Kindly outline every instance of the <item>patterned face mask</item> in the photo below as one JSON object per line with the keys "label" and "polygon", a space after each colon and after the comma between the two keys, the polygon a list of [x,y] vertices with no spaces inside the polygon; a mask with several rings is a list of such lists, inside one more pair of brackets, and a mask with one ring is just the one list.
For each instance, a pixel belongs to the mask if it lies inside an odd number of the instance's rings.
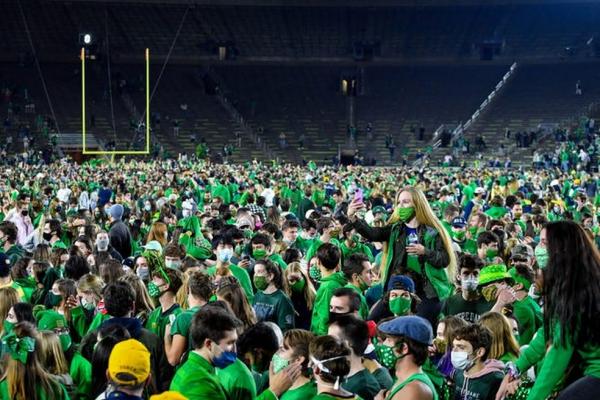
{"label": "patterned face mask", "polygon": [[406,355],[395,355],[394,348],[402,345],[402,343],[399,343],[395,346],[390,346],[382,344],[378,344],[375,346],[377,358],[381,363],[384,366],[389,369],[394,369],[398,360],[404,357]]}

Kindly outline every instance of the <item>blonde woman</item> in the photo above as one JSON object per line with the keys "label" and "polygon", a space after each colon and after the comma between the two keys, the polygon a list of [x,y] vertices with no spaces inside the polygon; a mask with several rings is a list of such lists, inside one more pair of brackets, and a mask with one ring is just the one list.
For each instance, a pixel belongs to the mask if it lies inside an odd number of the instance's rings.
{"label": "blonde woman", "polygon": [[167,225],[162,222],[156,222],[152,224],[152,225],[147,238],[146,243],[152,241],[156,241],[160,243],[163,248],[167,245],[168,241],[168,232]]}
{"label": "blonde woman", "polygon": [[[395,210],[386,225],[378,228],[369,226],[365,221],[356,217],[357,212],[365,207],[364,203],[355,200],[349,205],[347,215],[353,222],[357,232],[371,242],[384,242],[380,271],[382,287],[387,287],[390,276],[399,274],[408,275],[415,283],[417,295],[422,301],[417,310],[417,315],[427,318],[434,327],[441,308],[441,302],[452,294],[452,284],[457,263],[449,235],[433,212],[422,191],[414,187],[406,187],[398,192],[395,201]],[[382,318],[388,315],[383,310],[378,316]]]}
{"label": "blonde woman", "polygon": [[295,324],[296,328],[309,330],[310,326],[313,306],[316,294],[316,291],[308,275],[299,262],[293,262],[289,264],[287,269],[283,271],[284,279],[287,283],[286,292],[292,301],[296,313]]}
{"label": "blonde woman", "polygon": [[503,362],[516,361],[520,353],[520,351],[518,343],[512,332],[512,329],[509,320],[503,315],[496,312],[488,312],[480,317],[479,324],[489,329],[492,335],[492,341],[488,359],[496,359]]}

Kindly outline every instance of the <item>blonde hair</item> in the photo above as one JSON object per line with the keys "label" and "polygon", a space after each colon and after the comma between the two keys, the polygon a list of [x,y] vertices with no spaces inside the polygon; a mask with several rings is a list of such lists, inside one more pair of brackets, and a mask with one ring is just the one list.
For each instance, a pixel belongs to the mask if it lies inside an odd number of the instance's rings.
{"label": "blonde hair", "polygon": [[286,293],[291,299],[292,293],[291,285],[289,283],[289,278],[290,274],[297,273],[301,274],[305,281],[305,285],[303,291],[305,301],[308,308],[310,311],[313,307],[314,302],[316,295],[316,291],[311,280],[309,279],[308,275],[304,270],[299,262],[293,262],[287,265],[289,266],[283,271],[284,280],[288,283],[285,288]]}
{"label": "blonde hair", "polygon": [[253,309],[248,301],[247,297],[238,280],[233,276],[223,276],[219,281],[216,295],[224,300],[229,306],[235,316],[243,322],[243,331],[254,325],[257,321]]}
{"label": "blonde hair", "polygon": [[167,241],[166,234],[168,230],[166,224],[162,222],[156,222],[152,224],[152,225],[147,238],[146,243],[154,240],[159,242],[163,248],[167,245]]}
{"label": "blonde hair", "polygon": [[[20,301],[19,296],[17,290],[11,287],[4,287],[0,289],[0,317],[3,322],[7,317],[10,310],[14,305]],[[3,326],[0,326],[0,332],[4,334],[4,330]]]}
{"label": "blonde hair", "polygon": [[90,274],[84,274],[77,282],[76,287],[78,291],[83,292],[93,293],[97,300],[100,300],[102,297],[102,290],[105,285],[104,281],[98,275]]}
{"label": "blonde hair", "polygon": [[47,330],[39,331],[40,353],[40,360],[45,370],[53,375],[61,375],[69,373],[69,368],[58,336],[55,332]]}
{"label": "blonde hair", "polygon": [[[415,211],[415,216],[420,225],[425,225],[435,228],[442,241],[449,258],[449,262],[446,271],[449,281],[453,283],[457,267],[457,260],[452,246],[452,242],[446,230],[441,223],[432,210],[422,190],[412,186],[408,186],[397,192],[395,199],[395,204],[398,205],[400,195],[404,192],[410,192]],[[387,224],[393,224],[401,221],[396,213],[392,213]],[[384,242],[383,257],[386,257],[388,244]],[[385,266],[384,258],[380,265]],[[385,271],[386,275],[389,272]]]}
{"label": "blonde hair", "polygon": [[488,312],[481,316],[479,323],[482,326],[488,328],[491,333],[492,341],[489,354],[487,359],[499,359],[507,353],[511,353],[516,357],[518,357],[520,353],[520,348],[512,333],[512,329],[508,320],[505,316],[497,312]]}

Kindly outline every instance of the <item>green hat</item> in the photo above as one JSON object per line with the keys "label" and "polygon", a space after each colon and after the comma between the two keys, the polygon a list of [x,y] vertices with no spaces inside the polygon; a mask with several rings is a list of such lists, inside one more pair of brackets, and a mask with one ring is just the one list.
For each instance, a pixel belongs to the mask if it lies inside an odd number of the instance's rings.
{"label": "green hat", "polygon": [[505,280],[512,280],[512,276],[507,272],[507,267],[503,264],[492,264],[483,268],[480,273],[479,280],[479,286],[483,286],[492,283]]}
{"label": "green hat", "polygon": [[58,248],[67,250],[68,249],[65,243],[60,240],[59,240],[52,244],[52,249],[56,249]]}
{"label": "green hat", "polygon": [[372,209],[372,213],[373,215],[379,213],[387,214],[387,213],[386,209],[382,206],[377,206]]}
{"label": "green hat", "polygon": [[68,325],[64,316],[52,310],[38,312],[35,316],[38,322],[38,330],[45,330],[54,331],[58,335],[63,351],[67,351],[72,345],[72,340],[69,333]]}
{"label": "green hat", "polygon": [[508,272],[515,282],[515,283],[519,283],[523,285],[524,290],[529,290],[532,284],[532,282],[530,282],[525,278],[517,273],[516,268],[512,267]]}

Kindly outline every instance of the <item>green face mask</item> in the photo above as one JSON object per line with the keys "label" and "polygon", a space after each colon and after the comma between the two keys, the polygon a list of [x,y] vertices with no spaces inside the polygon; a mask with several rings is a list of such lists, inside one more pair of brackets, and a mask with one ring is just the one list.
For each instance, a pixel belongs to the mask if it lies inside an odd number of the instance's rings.
{"label": "green face mask", "polygon": [[486,251],[486,258],[491,259],[492,259],[498,256],[498,250],[496,249],[489,249],[489,247]]}
{"label": "green face mask", "polygon": [[413,217],[415,213],[415,211],[414,207],[399,207],[395,209],[395,213],[401,221],[406,222],[410,221]]}
{"label": "green face mask", "polygon": [[255,275],[253,279],[254,284],[257,290],[263,291],[264,290],[268,287],[269,283],[267,281],[267,277],[265,276],[257,276]]}
{"label": "green face mask", "polygon": [[242,254],[243,250],[243,245],[239,244],[240,245],[236,245],[234,250],[235,254],[239,255],[238,256]]}
{"label": "green face mask", "polygon": [[396,316],[403,316],[407,314],[410,310],[412,301],[411,297],[407,298],[401,296],[390,300],[389,303],[389,308],[392,313]]}
{"label": "green face mask", "polygon": [[150,281],[147,286],[149,296],[153,298],[159,298],[162,294],[160,289],[158,285],[157,285],[152,281]]}
{"label": "green face mask", "polygon": [[263,259],[267,255],[267,251],[263,249],[257,249],[252,251],[254,252],[252,253],[253,257],[255,260],[259,260]]}
{"label": "green face mask", "polygon": [[305,287],[306,283],[305,279],[303,277],[295,282],[290,286],[292,291],[296,293],[302,293]]}
{"label": "green face mask", "polygon": [[6,335],[12,332],[15,324],[6,320],[4,320],[3,323],[3,335]]}
{"label": "green face mask", "polygon": [[315,281],[320,281],[322,277],[322,274],[319,267],[316,265],[312,265],[311,267],[310,265],[309,273],[310,277]]}
{"label": "green face mask", "polygon": [[286,359],[282,357],[277,353],[275,353],[272,358],[273,368],[273,372],[276,374],[286,368],[289,364],[289,360]]}
{"label": "green face mask", "polygon": [[453,237],[457,240],[459,241],[463,241],[465,237],[466,233],[465,231],[453,231]]}
{"label": "green face mask", "polygon": [[481,293],[484,298],[487,302],[491,302],[496,300],[498,290],[496,286],[492,285],[482,289]]}
{"label": "green face mask", "polygon": [[58,295],[50,291],[49,293],[48,291],[48,298],[49,304],[51,307],[55,307],[59,306],[62,301],[62,296],[60,295]]}
{"label": "green face mask", "polygon": [[545,269],[548,263],[548,258],[549,258],[548,254],[547,249],[546,247],[542,247],[538,245],[535,249],[535,257],[537,261],[538,265],[541,269]]}
{"label": "green face mask", "polygon": [[394,369],[396,364],[399,359],[403,358],[403,356],[399,356],[394,353],[394,347],[382,344],[375,345],[376,353],[378,359],[382,365],[389,369]]}

